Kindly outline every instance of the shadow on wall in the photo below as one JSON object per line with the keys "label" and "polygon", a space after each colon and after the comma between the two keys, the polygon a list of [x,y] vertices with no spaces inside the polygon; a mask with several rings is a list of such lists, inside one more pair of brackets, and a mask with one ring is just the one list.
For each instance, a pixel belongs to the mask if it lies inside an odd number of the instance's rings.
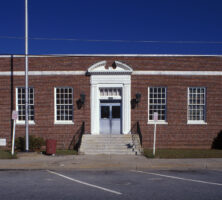
{"label": "shadow on wall", "polygon": [[213,148],[211,149],[222,149],[222,129],[214,139],[211,147]]}
{"label": "shadow on wall", "polygon": [[130,133],[131,131],[132,136],[133,135],[135,134],[138,135],[140,140],[140,144],[142,145],[142,139],[143,141],[142,136],[142,135],[139,122],[137,121],[132,127]]}
{"label": "shadow on wall", "polygon": [[85,122],[83,121],[81,126],[76,132],[73,137],[68,149],[70,150],[73,149],[77,151],[78,151],[79,148],[81,144],[82,136],[85,132]]}

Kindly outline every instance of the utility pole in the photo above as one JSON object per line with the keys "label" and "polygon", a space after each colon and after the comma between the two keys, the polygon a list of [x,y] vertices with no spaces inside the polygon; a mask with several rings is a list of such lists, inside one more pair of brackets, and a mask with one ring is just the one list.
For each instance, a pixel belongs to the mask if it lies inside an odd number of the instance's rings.
{"label": "utility pole", "polygon": [[29,104],[28,100],[29,92],[28,75],[28,0],[25,0],[25,121],[26,143],[26,150],[28,153],[29,149],[29,116]]}

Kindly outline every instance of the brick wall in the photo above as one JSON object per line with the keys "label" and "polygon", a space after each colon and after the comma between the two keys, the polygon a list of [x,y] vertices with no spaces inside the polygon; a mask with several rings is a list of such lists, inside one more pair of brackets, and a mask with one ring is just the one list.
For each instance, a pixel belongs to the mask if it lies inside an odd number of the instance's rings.
{"label": "brick wall", "polygon": [[[147,148],[152,147],[153,137],[153,125],[147,124],[148,116],[148,86],[163,86],[167,87],[167,119],[168,125],[157,125],[157,148],[210,148],[213,139],[222,128],[222,76],[164,76],[132,75],[132,99],[136,93],[141,93],[142,97],[138,107],[131,110],[132,118],[132,126],[139,121],[143,137],[143,146]],[[57,139],[59,148],[68,147],[73,137],[81,126],[83,121],[85,122],[85,131],[90,134],[90,77],[83,75],[69,76],[29,76],[29,85],[34,87],[35,97],[35,125],[30,125],[30,135],[40,136],[46,139],[51,138]],[[126,63],[135,70],[160,70],[193,71],[222,71],[222,61],[221,57],[82,57],[36,57],[30,58],[30,71],[49,71],[78,70],[85,71],[93,64],[100,61],[105,60],[112,62],[116,60]],[[21,86],[25,86],[24,76],[0,76],[0,138],[6,138],[9,146],[10,145],[12,128],[11,112],[15,107],[15,88]],[[187,125],[187,88],[192,86],[202,86],[207,88],[207,113],[206,117],[207,125]],[[54,125],[54,87],[60,87],[62,86],[68,86],[73,88],[74,94],[74,124],[70,125]],[[0,58],[0,71],[24,71],[24,58],[12,58]],[[79,98],[80,93],[86,93],[86,99],[84,107],[80,109],[77,108],[76,102]],[[17,125],[16,130],[16,136],[25,136],[25,125]]]}
{"label": "brick wall", "polygon": [[[214,137],[222,130],[222,106],[221,102],[222,98],[222,85],[220,76],[197,77],[185,76],[132,76],[132,98],[137,93],[142,93],[141,101],[138,106],[132,110],[132,125],[139,121],[143,137],[143,146],[151,149],[153,142],[153,125],[147,124],[148,120],[148,87],[157,86],[162,86],[167,87],[167,125],[157,125],[157,148],[210,148]],[[199,87],[206,87],[206,119],[207,125],[187,125],[187,87]]]}

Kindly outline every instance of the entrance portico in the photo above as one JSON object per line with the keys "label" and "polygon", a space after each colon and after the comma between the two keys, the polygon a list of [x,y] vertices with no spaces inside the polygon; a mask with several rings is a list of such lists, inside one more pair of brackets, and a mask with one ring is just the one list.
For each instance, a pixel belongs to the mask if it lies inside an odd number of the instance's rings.
{"label": "entrance portico", "polygon": [[[132,69],[127,65],[119,61],[115,61],[111,66],[107,65],[107,61],[101,61],[91,66],[88,70],[88,72],[91,76],[90,80],[91,86],[91,99],[90,105],[91,107],[91,135],[98,135],[104,133],[104,131],[107,133],[117,133],[119,129],[119,134],[129,134],[131,126],[131,107],[130,103],[131,99],[131,77]],[[113,105],[118,102],[118,105]],[[114,113],[114,116],[111,114]]]}

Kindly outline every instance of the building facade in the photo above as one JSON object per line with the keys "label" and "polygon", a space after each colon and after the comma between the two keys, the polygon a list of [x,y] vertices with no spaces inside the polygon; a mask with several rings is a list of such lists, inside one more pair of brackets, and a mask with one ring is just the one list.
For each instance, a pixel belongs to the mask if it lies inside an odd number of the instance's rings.
{"label": "building facade", "polygon": [[[68,148],[84,124],[84,133],[93,135],[112,134],[131,134],[135,126],[140,130],[143,148],[153,148],[154,112],[158,112],[157,133],[157,148],[210,148],[213,140],[222,129],[222,56],[154,55],[59,55],[55,56],[29,56],[29,134],[48,139],[56,139],[58,148]],[[0,135],[0,139],[6,139],[7,146],[11,146],[11,139],[13,124],[11,116],[13,110],[17,110],[19,115],[16,125],[16,137],[25,135],[25,85],[24,56],[13,55],[0,57]]]}

